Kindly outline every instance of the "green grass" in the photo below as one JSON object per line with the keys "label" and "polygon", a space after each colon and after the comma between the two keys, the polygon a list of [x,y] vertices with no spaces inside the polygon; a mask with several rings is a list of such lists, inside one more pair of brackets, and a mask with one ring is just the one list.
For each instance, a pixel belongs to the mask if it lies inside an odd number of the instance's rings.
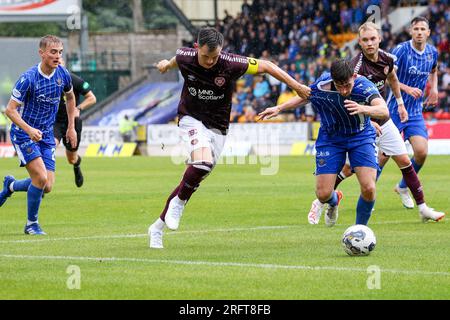
{"label": "green grass", "polygon": [[[169,158],[134,157],[129,159],[83,159],[85,185],[79,189],[74,185],[72,168],[58,157],[56,180],[53,192],[45,197],[42,203],[39,220],[48,237],[33,237],[22,234],[26,216],[26,193],[15,193],[0,209],[0,299],[292,299],[450,299],[450,224],[446,222],[422,224],[417,209],[407,210],[403,208],[397,195],[392,191],[401,174],[392,161],[388,164],[377,186],[377,204],[369,225],[378,237],[375,251],[368,257],[350,257],[345,254],[340,243],[342,233],[354,220],[359,188],[355,177],[341,184],[344,196],[337,225],[333,228],[309,225],[306,217],[314,196],[313,157],[281,157],[278,174],[270,176],[260,175],[261,165],[219,165],[194,195],[186,208],[179,231],[165,233],[163,250],[148,249],[147,227],[158,217],[168,195],[180,180],[184,167],[173,165]],[[428,204],[437,209],[449,212],[450,202],[448,190],[450,157],[430,156],[420,175]],[[1,176],[10,173],[19,178],[24,178],[27,171],[18,167],[16,159],[1,159]],[[66,272],[70,265],[79,266],[81,273],[81,289],[69,290],[66,283],[71,275]],[[380,289],[368,289],[368,266],[378,266],[381,270]]]}

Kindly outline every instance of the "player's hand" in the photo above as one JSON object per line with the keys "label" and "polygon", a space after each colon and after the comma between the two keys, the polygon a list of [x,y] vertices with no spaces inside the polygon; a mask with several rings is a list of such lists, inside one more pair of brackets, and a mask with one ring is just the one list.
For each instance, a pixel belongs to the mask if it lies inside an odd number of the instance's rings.
{"label": "player's hand", "polygon": [[156,68],[161,72],[159,73],[164,73],[168,71],[170,62],[166,59],[164,59],[155,64]]}
{"label": "player's hand", "polygon": [[32,141],[37,142],[41,140],[42,140],[42,132],[40,130],[33,128],[31,128],[28,133],[29,136]]}
{"label": "player's hand", "polygon": [[438,104],[438,91],[436,90],[430,90],[429,94],[424,103],[424,105],[429,106],[434,106]]}
{"label": "player's hand", "polygon": [[421,89],[412,87],[408,87],[407,91],[406,89],[407,94],[411,95],[415,99],[419,99],[421,97],[423,93]]}
{"label": "player's hand", "polygon": [[77,144],[77,136],[76,132],[74,128],[69,128],[66,133],[66,139],[70,144],[72,148],[76,148]]}
{"label": "player's hand", "polygon": [[295,88],[296,93],[302,98],[306,100],[308,100],[311,92],[311,88],[307,86],[303,85],[301,85],[297,88]]}
{"label": "player's hand", "polygon": [[381,136],[382,135],[382,131],[381,126],[377,123],[373,121],[371,121],[372,126],[375,128],[377,136]]}
{"label": "player's hand", "polygon": [[266,108],[265,110],[258,114],[257,122],[258,121],[266,119],[270,119],[276,116],[281,112],[280,107],[276,106],[274,107]]}
{"label": "player's hand", "polygon": [[400,119],[401,122],[403,123],[407,121],[408,121],[409,115],[408,117],[408,113],[404,105],[403,104],[399,104],[401,105],[398,105],[398,111]]}
{"label": "player's hand", "polygon": [[366,112],[366,106],[362,105],[359,104],[354,101],[348,99],[344,101],[345,106],[349,112],[350,115],[365,114]]}

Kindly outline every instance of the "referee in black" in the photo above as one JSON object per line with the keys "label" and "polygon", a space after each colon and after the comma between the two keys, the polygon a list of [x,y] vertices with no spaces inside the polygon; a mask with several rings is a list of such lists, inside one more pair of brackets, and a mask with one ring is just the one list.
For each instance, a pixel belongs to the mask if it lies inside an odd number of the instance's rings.
{"label": "referee in black", "polygon": [[[75,120],[75,128],[77,135],[77,144],[75,148],[72,148],[66,137],[68,122],[68,117],[66,107],[65,96],[62,95],[54,127],[54,134],[56,146],[62,141],[66,149],[66,155],[68,162],[74,166],[75,181],[76,187],[82,187],[84,180],[80,166],[81,162],[81,158],[77,153],[80,143],[82,127],[82,121],[80,117],[80,111],[90,107],[96,103],[96,97],[92,91],[88,82],[85,81],[80,77],[70,72],[71,80],[72,78],[73,89],[76,100],[77,113]],[[84,96],[84,100],[80,103],[80,96]],[[64,65],[64,61],[62,60],[61,64]]]}

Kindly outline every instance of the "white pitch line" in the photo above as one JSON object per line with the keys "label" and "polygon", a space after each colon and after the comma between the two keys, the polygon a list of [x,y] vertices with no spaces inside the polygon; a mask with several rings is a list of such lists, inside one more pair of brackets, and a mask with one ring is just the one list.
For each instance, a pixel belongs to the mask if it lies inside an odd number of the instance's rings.
{"label": "white pitch line", "polygon": [[[7,240],[1,240],[0,244],[19,243],[37,243],[42,242],[65,241],[88,240],[116,239],[127,238],[134,238],[147,237],[147,234],[120,234],[118,235],[102,235],[96,236],[74,237],[49,238],[29,239]],[[248,231],[269,230],[278,229],[299,228],[305,225],[292,225],[290,226],[263,226],[244,228],[213,229],[207,230],[196,230],[186,231],[168,232],[164,235],[192,234],[208,233],[221,232],[233,232]],[[372,225],[398,224],[409,223],[412,221],[387,221],[385,222],[374,222],[370,224]],[[337,227],[343,224],[336,224]],[[311,226],[312,228],[315,226]]]}
{"label": "white pitch line", "polygon": [[[52,238],[30,239],[6,240],[0,241],[0,244],[13,243],[34,243],[39,242],[60,241],[87,240],[106,239],[125,238],[130,238],[147,237],[149,234],[124,234],[122,235],[109,235],[97,236],[75,237]],[[299,226],[258,226],[260,227],[238,228],[219,229],[203,230],[180,231],[174,232],[170,232],[164,234],[166,235],[189,234],[209,233],[218,232],[229,232],[252,231],[263,230],[280,229],[293,228]]]}
{"label": "white pitch line", "polygon": [[[195,265],[225,267],[237,267],[250,268],[273,269],[296,270],[328,271],[357,272],[367,273],[367,268],[334,267],[332,266],[317,266],[295,265],[264,264],[227,262],[194,261],[184,260],[170,260],[156,259],[134,258],[102,257],[91,257],[69,256],[44,256],[22,255],[18,255],[0,254],[0,258],[17,259],[28,259],[51,260],[89,261],[100,262],[132,262],[157,264]],[[412,274],[431,276],[450,276],[450,272],[440,272],[416,270],[384,269],[379,271],[388,273],[414,275]]]}

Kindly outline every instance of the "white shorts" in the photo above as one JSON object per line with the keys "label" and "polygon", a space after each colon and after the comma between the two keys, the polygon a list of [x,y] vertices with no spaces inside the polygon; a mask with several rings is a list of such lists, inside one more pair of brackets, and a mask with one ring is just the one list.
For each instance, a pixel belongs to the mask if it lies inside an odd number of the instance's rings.
{"label": "white shorts", "polygon": [[216,164],[222,152],[226,139],[225,135],[220,134],[220,131],[206,128],[202,122],[190,116],[183,116],[179,122],[180,134],[183,141],[189,154],[189,163],[193,161],[190,156],[194,150],[201,148],[208,148],[211,150],[213,159],[213,165]]}
{"label": "white shorts", "polygon": [[383,153],[388,156],[394,156],[406,154],[408,153],[406,147],[405,143],[402,137],[397,128],[390,118],[386,123],[381,126],[382,134],[376,140],[379,151]]}

